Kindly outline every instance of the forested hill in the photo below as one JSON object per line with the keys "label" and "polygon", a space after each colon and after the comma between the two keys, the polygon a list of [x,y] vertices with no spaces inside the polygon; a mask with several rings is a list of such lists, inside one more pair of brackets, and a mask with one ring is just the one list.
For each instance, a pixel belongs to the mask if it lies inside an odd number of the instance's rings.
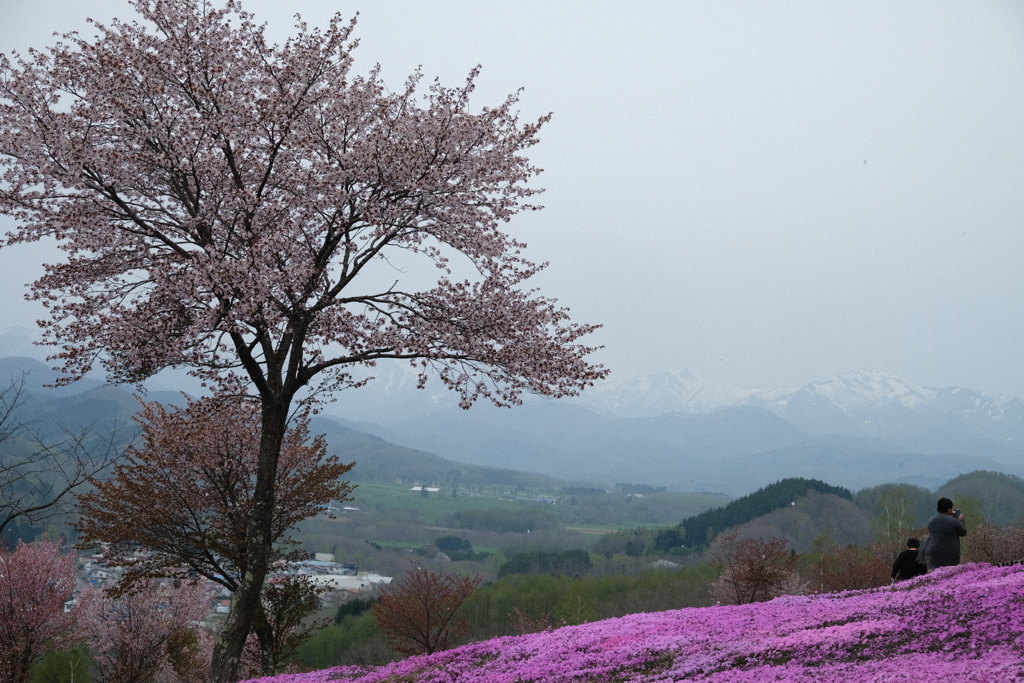
{"label": "forested hill", "polygon": [[789,478],[781,480],[733,501],[722,507],[712,509],[684,520],[676,527],[660,532],[655,542],[656,549],[664,551],[682,545],[689,548],[705,546],[715,534],[725,529],[745,523],[778,509],[790,506],[794,500],[812,490],[824,494],[833,494],[852,501],[852,493],[845,488],[833,486],[816,479]]}

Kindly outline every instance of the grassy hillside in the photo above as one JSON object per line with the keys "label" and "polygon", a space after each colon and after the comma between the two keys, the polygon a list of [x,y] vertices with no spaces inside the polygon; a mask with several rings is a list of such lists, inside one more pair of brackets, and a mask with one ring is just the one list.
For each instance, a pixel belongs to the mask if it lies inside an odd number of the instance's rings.
{"label": "grassy hillside", "polygon": [[[306,551],[332,553],[341,561],[354,563],[388,573],[403,572],[411,551],[428,561],[438,551],[433,544],[440,537],[454,535],[471,543],[475,560],[459,562],[460,571],[480,574],[489,580],[494,578],[504,554],[531,548],[590,549],[600,537],[620,529],[668,527],[676,521],[727,501],[722,495],[661,493],[638,497],[615,492],[591,491],[584,493],[571,487],[557,486],[534,489],[495,486],[446,488],[423,495],[408,483],[360,482],[354,492],[354,499],[344,504],[355,509],[337,513],[334,520],[323,514],[302,523],[298,535]],[[479,554],[495,555],[493,562]]]}

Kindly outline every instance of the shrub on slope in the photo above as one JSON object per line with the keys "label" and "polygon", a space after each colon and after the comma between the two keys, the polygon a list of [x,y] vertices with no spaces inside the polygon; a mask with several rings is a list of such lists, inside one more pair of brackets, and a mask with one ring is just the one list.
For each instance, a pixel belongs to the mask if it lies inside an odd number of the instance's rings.
{"label": "shrub on slope", "polygon": [[875,589],[809,596],[786,596],[764,603],[645,613],[523,636],[500,638],[370,669],[347,667],[260,679],[262,683],[324,683],[332,681],[382,683],[386,681],[510,683],[581,681],[657,682],[691,680],[722,682],[787,681],[903,681],[910,675],[916,680],[1004,681],[1024,678],[1024,566],[998,567],[976,564],[942,569],[910,581]]}

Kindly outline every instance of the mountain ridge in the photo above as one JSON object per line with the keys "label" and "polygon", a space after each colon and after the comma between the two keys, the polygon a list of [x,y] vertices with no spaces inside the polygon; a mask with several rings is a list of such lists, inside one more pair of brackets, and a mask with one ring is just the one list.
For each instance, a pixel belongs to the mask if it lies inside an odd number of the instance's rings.
{"label": "mountain ridge", "polygon": [[793,388],[769,389],[731,388],[687,370],[601,383],[574,399],[552,400],[528,395],[521,406],[504,410],[483,403],[467,411],[459,408],[453,395],[435,382],[416,390],[415,372],[405,364],[382,364],[373,370],[379,379],[355,391],[339,392],[321,414],[402,447],[423,451],[470,465],[516,470],[606,487],[620,483],[664,486],[677,491],[745,494],[782,477],[814,477],[854,490],[891,481],[933,487],[962,472],[983,469],[1024,476],[1024,400],[956,387],[924,387],[879,370],[855,371]]}
{"label": "mountain ridge", "polygon": [[[866,406],[900,407],[916,410],[956,396],[962,404],[965,400],[972,402],[974,411],[990,410],[992,418],[1004,413],[1006,407],[1024,404],[1020,398],[958,387],[924,387],[886,371],[874,369],[855,370],[795,387],[768,388],[730,387],[687,369],[666,371],[620,381],[607,380],[570,400],[600,412],[624,416],[649,416],[655,412],[682,412],[707,411],[734,405],[756,405],[780,414],[797,396],[817,396],[848,414],[860,413]],[[618,410],[612,411],[607,406],[617,406]]]}
{"label": "mountain ridge", "polygon": [[[854,490],[891,481],[934,487],[961,471],[992,469],[1024,475],[1024,401],[956,387],[926,388],[880,370],[857,371],[791,389],[730,389],[687,370],[615,382],[607,381],[572,399],[557,401],[529,397],[512,411],[481,405],[467,411],[458,410],[431,391],[417,404],[407,396],[392,395],[391,408],[359,421],[360,428],[406,446],[444,454],[457,460],[493,467],[515,461],[519,467],[557,477],[589,478],[597,484],[632,483],[664,485],[680,491],[717,491],[739,496],[779,477],[802,476],[820,478]],[[341,421],[348,420],[343,397],[326,411]],[[381,395],[359,399],[364,412]],[[389,376],[386,386],[402,384]]]}
{"label": "mountain ridge", "polygon": [[[600,414],[618,418],[655,417],[667,413],[705,413],[728,407],[747,405],[760,407],[786,419],[801,406],[813,405],[828,406],[836,414],[859,418],[867,411],[881,407],[933,414],[955,414],[983,425],[1003,420],[1024,428],[1024,399],[1012,395],[998,394],[956,386],[934,387],[920,385],[889,372],[877,369],[854,370],[801,385],[775,388],[731,386],[685,368],[620,379],[611,378],[600,381],[579,396],[562,399],[567,403],[583,406]],[[425,389],[418,389],[418,371],[404,363],[381,363],[367,372],[376,378],[356,392],[341,392],[330,400],[352,420],[371,418],[388,406],[398,405],[403,412],[430,412],[447,409],[457,403],[449,391],[432,379]],[[38,334],[23,327],[0,329],[0,356],[21,356],[39,361],[43,350],[33,344]],[[527,395],[526,402],[538,399]]]}

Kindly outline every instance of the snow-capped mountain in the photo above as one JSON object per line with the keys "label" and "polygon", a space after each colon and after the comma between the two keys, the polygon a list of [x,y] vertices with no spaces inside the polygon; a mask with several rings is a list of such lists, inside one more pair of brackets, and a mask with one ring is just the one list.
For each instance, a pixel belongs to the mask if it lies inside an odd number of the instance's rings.
{"label": "snow-capped mountain", "polygon": [[444,455],[461,462],[534,471],[560,478],[600,483],[631,482],[664,485],[677,490],[721,491],[737,496],[784,476],[806,476],[855,489],[887,482],[905,482],[934,487],[961,473],[982,469],[1024,475],[1024,401],[961,388],[924,387],[879,370],[852,372],[799,387],[778,389],[732,388],[689,371],[665,372],[648,377],[602,382],[572,399],[553,401],[526,396],[524,405],[512,410],[494,409],[483,403],[469,411],[460,410],[451,394],[434,381],[423,390],[393,392],[411,384],[402,377],[408,367],[381,367],[375,370],[378,380],[342,397],[325,411],[357,428],[402,445]]}
{"label": "snow-capped mountain", "polygon": [[603,381],[588,389],[581,396],[570,400],[605,415],[619,417],[653,417],[672,412],[704,412],[726,406],[738,405],[755,393],[764,390],[732,388],[688,370],[660,372],[649,376],[632,378],[620,381],[610,380]]}
{"label": "snow-capped mountain", "polygon": [[[659,373],[651,377],[601,383],[572,400],[545,400],[527,396],[524,405],[513,410],[492,408],[485,401],[470,411],[459,410],[456,397],[435,380],[416,390],[416,371],[405,363],[382,364],[372,370],[376,379],[360,389],[336,393],[336,402],[325,406],[325,415],[353,428],[406,447],[427,451],[459,462],[535,472],[573,481],[606,486],[621,482],[666,486],[674,490],[713,491],[741,496],[780,478],[792,476],[815,478],[855,490],[888,482],[905,482],[934,488],[962,473],[983,469],[1024,476],[1024,401],[956,387],[923,387],[881,371],[853,372],[794,388],[772,389],[732,388],[689,371]],[[36,362],[31,381],[45,383],[49,376],[46,365]],[[15,348],[22,340],[18,335],[0,336]],[[85,385],[76,382],[67,392],[82,391]],[[26,359],[10,359],[18,368]]]}
{"label": "snow-capped mountain", "polygon": [[811,394],[818,396],[850,413],[854,413],[868,406],[880,406],[913,408],[934,399],[939,390],[922,387],[890,374],[877,370],[869,370],[846,373],[823,381],[814,382],[775,399],[753,395],[752,400],[769,404],[775,403],[781,411],[795,394]]}
{"label": "snow-capped mountain", "polygon": [[1024,403],[1021,399],[956,387],[925,387],[880,370],[855,371],[795,388],[765,389],[728,387],[684,369],[619,382],[607,381],[586,392],[574,401],[604,415],[620,417],[652,417],[667,413],[706,413],[727,407],[752,406],[761,408],[796,425],[809,434],[834,434],[891,438],[902,433],[927,431],[954,422],[966,424],[988,436],[1005,439],[1024,438]]}
{"label": "snow-capped mountain", "polygon": [[[811,397],[834,406],[843,413],[852,414],[871,406],[915,408],[934,400],[946,390],[923,387],[880,370],[856,371],[808,384],[802,387],[769,389],[729,387],[688,370],[661,372],[648,376],[620,381],[608,380],[590,389],[574,401],[601,413],[620,416],[654,416],[668,412],[703,412],[736,405],[756,405],[778,413],[785,413],[794,402],[806,401]],[[980,392],[967,392],[974,398]]]}
{"label": "snow-capped mountain", "polygon": [[[798,387],[772,389],[728,386],[687,369],[632,378],[606,380],[585,391],[581,396],[563,401],[614,419],[654,418],[668,414],[706,415],[729,408],[751,407],[762,409],[793,425],[809,436],[834,435],[884,439],[907,448],[926,447],[933,452],[946,443],[958,443],[979,438],[1024,447],[1024,402],[1020,398],[999,396],[960,387],[925,387],[880,370],[854,371]],[[456,397],[432,377],[424,389],[417,389],[418,372],[406,363],[382,363],[367,372],[376,378],[358,390],[338,392],[327,412],[348,420],[389,422],[396,416],[427,416],[458,410]],[[0,331],[0,355],[42,355],[46,350],[32,344],[39,331],[12,328]],[[185,381],[175,374],[162,382],[154,380],[152,388],[158,389]]]}

